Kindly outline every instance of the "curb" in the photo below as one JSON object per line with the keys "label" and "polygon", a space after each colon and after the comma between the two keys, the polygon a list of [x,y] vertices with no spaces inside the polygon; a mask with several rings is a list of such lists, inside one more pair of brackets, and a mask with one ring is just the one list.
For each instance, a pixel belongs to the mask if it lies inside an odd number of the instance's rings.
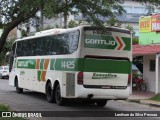
{"label": "curb", "polygon": [[135,100],[133,99],[129,99],[126,101],[130,102],[139,103],[140,105],[140,100],[136,99]]}
{"label": "curb", "polygon": [[160,108],[160,105],[159,104],[155,104],[150,102],[145,102],[144,100],[134,99],[136,100],[131,99],[126,101],[131,102],[132,102],[145,105],[149,106],[154,107]]}
{"label": "curb", "polygon": [[156,104],[151,102],[146,102],[142,100],[141,99],[140,104],[148,105],[149,106],[156,107],[160,108],[160,104]]}

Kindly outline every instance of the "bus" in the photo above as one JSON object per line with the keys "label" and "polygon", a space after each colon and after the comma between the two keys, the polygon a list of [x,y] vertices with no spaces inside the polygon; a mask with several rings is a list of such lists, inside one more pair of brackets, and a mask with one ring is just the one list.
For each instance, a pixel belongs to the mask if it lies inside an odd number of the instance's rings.
{"label": "bus", "polygon": [[108,100],[122,100],[127,99],[130,93],[131,87],[131,65],[132,60],[131,45],[132,44],[130,30],[114,27],[104,27],[104,28],[96,26],[83,25],[74,28],[64,29],[54,29],[43,31],[37,33],[33,36],[27,37],[20,39],[15,40],[12,46],[10,58],[10,64],[9,85],[14,86],[17,93],[22,93],[24,89],[45,93],[48,102],[54,102],[59,105],[63,105],[69,99],[85,100],[90,101],[99,106],[105,106]]}

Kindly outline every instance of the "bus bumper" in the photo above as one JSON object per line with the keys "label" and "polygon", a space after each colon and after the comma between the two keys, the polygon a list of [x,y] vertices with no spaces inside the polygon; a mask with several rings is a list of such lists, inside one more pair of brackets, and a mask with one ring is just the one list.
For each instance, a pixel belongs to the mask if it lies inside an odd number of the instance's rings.
{"label": "bus bumper", "polygon": [[130,93],[130,87],[128,87],[125,89],[97,89],[93,88],[95,89],[89,88],[85,88],[82,86],[78,87],[77,86],[75,97],[77,98],[81,98],[96,99],[112,99],[116,100],[127,99],[129,97]]}

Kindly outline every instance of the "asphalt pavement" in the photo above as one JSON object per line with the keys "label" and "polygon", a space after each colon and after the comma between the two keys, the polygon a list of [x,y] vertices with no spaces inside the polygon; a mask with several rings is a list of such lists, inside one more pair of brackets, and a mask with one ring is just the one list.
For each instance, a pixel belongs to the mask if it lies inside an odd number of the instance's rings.
{"label": "asphalt pavement", "polygon": [[[95,116],[96,112],[98,113],[98,111],[107,112],[105,113],[109,112],[113,113],[115,111],[121,111],[119,112],[128,111],[154,111],[160,111],[160,108],[152,106],[144,105],[145,104],[136,103],[125,101],[113,101],[115,100],[108,101],[107,105],[103,108],[96,106],[97,105],[83,103],[77,102],[70,102],[68,103],[64,106],[59,106],[53,103],[48,103],[44,94],[26,90],[23,94],[17,94],[15,90],[15,87],[12,87],[8,85],[8,80],[6,79],[0,79],[0,102],[9,105],[12,110],[15,111],[31,111],[29,112],[36,111],[49,111],[55,111],[54,113],[54,115],[56,111],[62,111],[56,114],[61,114],[62,116],[68,112],[69,111],[83,111],[81,112],[84,113],[86,111],[94,111],[91,115]],[[107,118],[102,116],[100,117],[83,117],[83,114],[82,115],[82,117],[65,117],[65,119],[72,120],[70,119],[86,120],[101,120],[99,119],[105,120],[103,119],[112,120],[117,118],[114,117],[107,117]],[[56,117],[52,118],[46,117],[48,118],[38,118],[38,119],[47,120],[53,119],[57,120],[64,119],[64,117]],[[123,118],[118,118],[116,119],[119,120],[134,120],[137,118],[131,117],[133,118],[129,118],[121,117]],[[150,120],[152,118],[143,118],[141,119],[148,120],[146,119]],[[37,118],[31,118],[36,120],[37,120]],[[158,119],[157,117],[153,119]],[[64,114],[63,111],[66,111]]]}

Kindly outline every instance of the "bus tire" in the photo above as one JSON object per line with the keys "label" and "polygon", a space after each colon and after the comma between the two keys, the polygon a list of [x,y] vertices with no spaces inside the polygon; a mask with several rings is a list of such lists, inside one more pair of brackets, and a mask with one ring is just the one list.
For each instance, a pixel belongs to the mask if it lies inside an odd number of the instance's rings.
{"label": "bus tire", "polygon": [[46,87],[46,94],[47,100],[50,104],[51,103],[55,102],[54,93],[52,89],[52,87],[51,82],[49,82]]}
{"label": "bus tire", "polygon": [[15,82],[16,92],[19,93],[23,93],[23,89],[19,87],[17,78]]}
{"label": "bus tire", "polygon": [[102,107],[103,107],[107,104],[107,100],[99,100],[101,101],[96,101],[96,105]]}
{"label": "bus tire", "polygon": [[59,83],[56,87],[55,92],[55,98],[56,104],[60,106],[64,105],[64,98],[61,97],[61,93],[60,86]]}

